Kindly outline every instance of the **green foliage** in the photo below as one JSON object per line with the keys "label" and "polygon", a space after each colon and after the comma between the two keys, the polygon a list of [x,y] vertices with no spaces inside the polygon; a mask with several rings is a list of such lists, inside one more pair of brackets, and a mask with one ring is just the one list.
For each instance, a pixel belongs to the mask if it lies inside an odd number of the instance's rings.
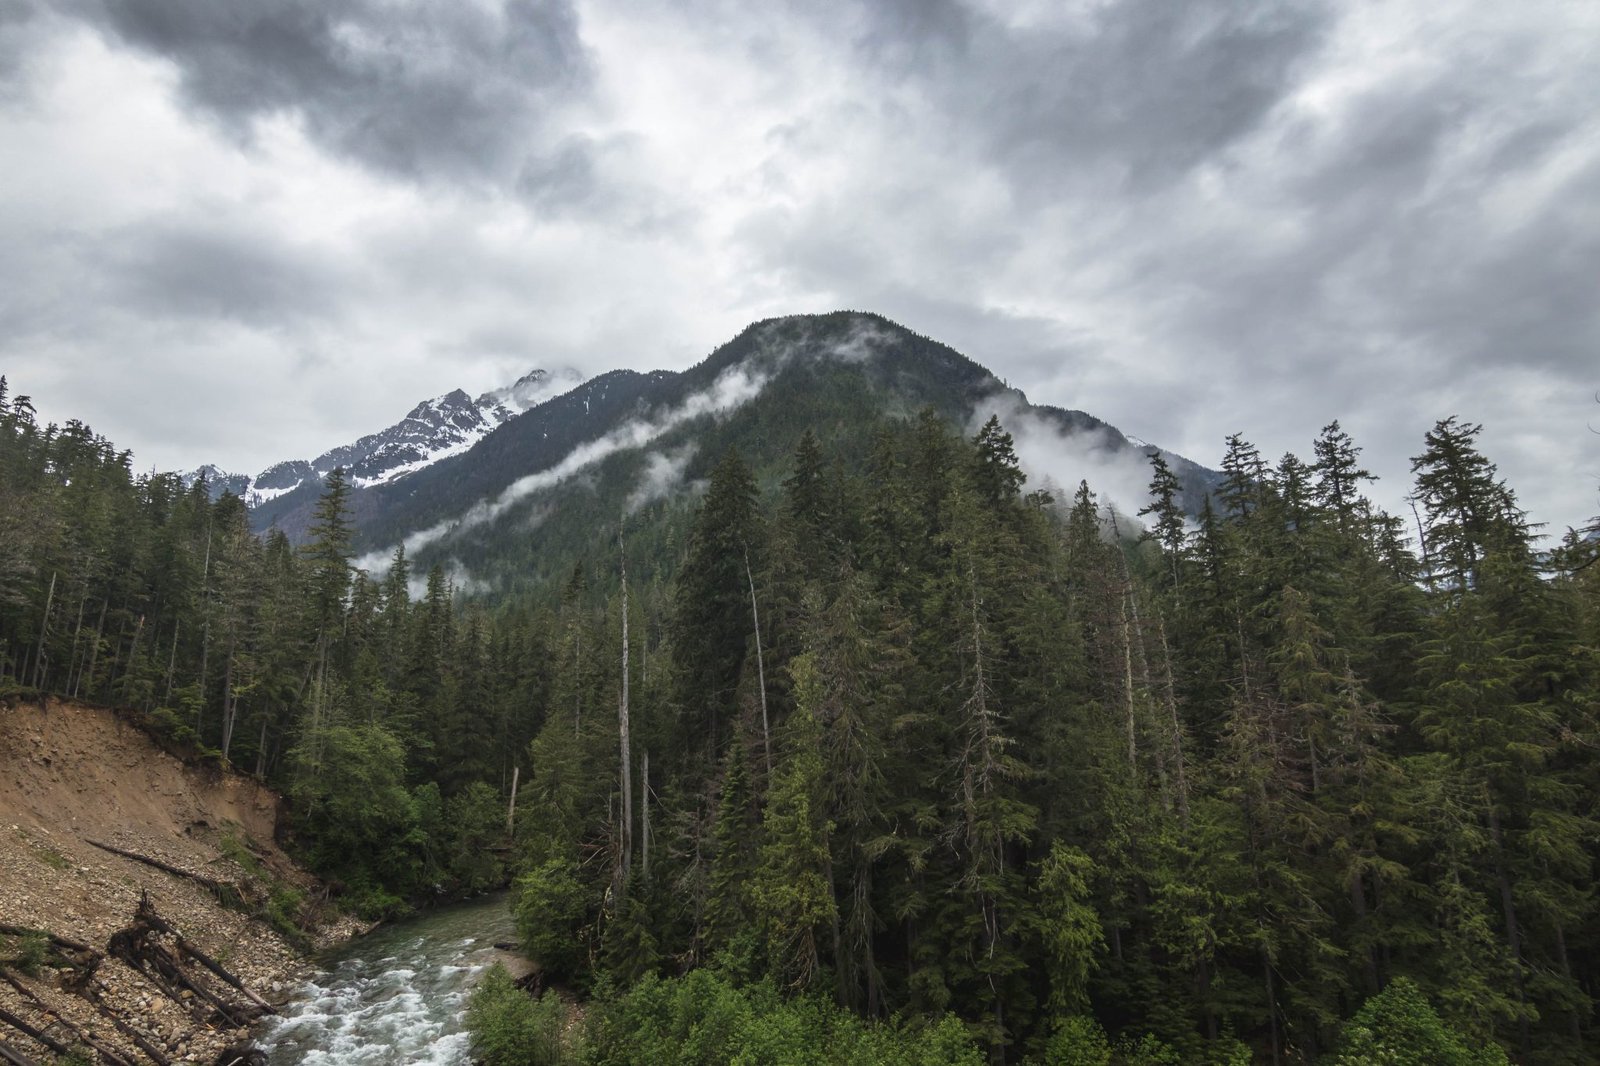
{"label": "green foliage", "polygon": [[348,887],[356,909],[366,917],[390,917],[403,907],[403,895],[419,887],[424,872],[422,842],[415,833],[416,811],[412,797],[404,786],[404,750],[398,739],[381,726],[329,725],[308,731],[293,756],[297,771],[290,793],[304,812],[308,854],[313,866],[339,877]]}
{"label": "green foliage", "polygon": [[[158,738],[178,748],[188,748],[198,745],[199,735],[189,723],[193,718],[192,714],[186,716],[181,712],[165,706],[159,706],[152,709],[146,717],[152,731]],[[180,691],[180,700],[185,695]],[[193,706],[194,700],[187,701]]]}
{"label": "green foliage", "polygon": [[444,862],[452,873],[461,892],[470,895],[490,891],[506,882],[505,864],[492,848],[504,838],[505,805],[497,791],[483,781],[476,781],[445,802],[443,829],[445,848]]}
{"label": "green foliage", "polygon": [[1471,1044],[1459,1034],[1449,1029],[1440,1019],[1419,987],[1406,977],[1394,979],[1383,992],[1369,999],[1344,1027],[1338,1053],[1333,1060],[1335,1066],[1503,1066],[1509,1062],[1504,1052],[1493,1044]]}
{"label": "green foliage", "polygon": [[1094,1018],[1081,1015],[1069,1015],[1058,1020],[1041,1056],[1034,1060],[1041,1066],[1110,1066],[1112,1053],[1110,1044],[1103,1030]]}
{"label": "green foliage", "polygon": [[30,977],[38,977],[49,955],[49,941],[43,933],[31,932],[24,935],[0,938],[0,966],[11,967]]}
{"label": "green foliage", "polygon": [[948,1017],[919,1025],[867,1023],[852,1014],[817,998],[786,999],[770,983],[737,987],[710,970],[699,970],[679,979],[645,978],[619,997],[590,1005],[588,1063],[607,1066],[649,1062],[661,1066],[718,1066],[725,1063],[759,1063],[774,1066],[808,1066],[819,1063],[843,1066],[979,1066],[984,1058],[956,1020]]}
{"label": "green foliage", "polygon": [[264,918],[270,925],[292,943],[304,943],[306,897],[302,890],[285,883],[279,882],[272,885],[264,909]]}
{"label": "green foliage", "polygon": [[567,1008],[554,993],[546,993],[535,1000],[518,987],[503,966],[497,963],[481,977],[468,1002],[467,1020],[474,1060],[486,1066],[567,1066],[581,1061],[581,1049],[570,1039]]}
{"label": "green foliage", "polygon": [[[496,435],[496,477],[546,468],[604,420],[684,389],[707,389],[741,360],[771,376],[761,398],[720,418],[689,419],[656,441],[710,489],[632,507],[646,458],[632,449],[450,541],[449,555],[495,591],[464,597],[438,544],[375,580],[355,571],[349,487],[330,477],[303,549],[278,531],[251,537],[241,501],[134,465],[81,424],[39,427],[24,399],[0,400],[0,689],[133,703],[170,744],[250,772],[288,792],[290,845],[372,917],[517,879],[521,933],[551,972],[578,987],[618,988],[603,1012],[635,1011],[607,1040],[667,1031],[713,1058],[733,1045],[776,1062],[786,1046],[836,1047],[887,1061],[936,1031],[1012,1061],[1024,1052],[1102,1056],[1089,1019],[1112,1029],[1111,1062],[1290,1060],[1336,1047],[1344,1014],[1406,974],[1472,1048],[1503,1044],[1531,1065],[1593,1061],[1600,954],[1595,795],[1600,786],[1600,569],[1575,535],[1548,572],[1530,525],[1467,424],[1445,418],[1413,461],[1420,536],[1364,498],[1360,449],[1332,422],[1312,442],[1315,461],[1267,460],[1239,434],[1229,438],[1215,501],[1175,456],[1154,456],[1145,539],[1082,484],[1066,509],[1026,485],[1005,427],[992,418],[973,434],[972,405],[993,382],[957,354],[858,315],[759,325],[672,384],[620,374],[530,437],[514,422]],[[429,525],[459,514],[491,485],[431,471],[409,478],[397,511]],[[618,704],[622,682],[617,521],[628,560],[634,824],[623,826]],[[266,916],[288,924],[301,901],[273,887]],[[1055,411],[1058,424],[1092,433],[1088,416]],[[411,574],[427,573],[427,596],[410,602]],[[504,823],[516,779],[515,839]]]}
{"label": "green foliage", "polygon": [[516,880],[513,912],[522,945],[529,955],[553,978],[568,979],[579,974],[588,961],[583,929],[589,914],[591,900],[588,890],[579,878],[576,864],[566,860],[553,858],[523,874]]}
{"label": "green foliage", "polygon": [[1135,1039],[1131,1038],[1120,1043],[1118,1047],[1117,1057],[1121,1066],[1182,1066],[1183,1060],[1175,1049],[1149,1033]]}
{"label": "green foliage", "polygon": [[1079,1010],[1087,1006],[1089,979],[1096,966],[1096,958],[1104,949],[1104,935],[1100,919],[1089,903],[1091,892],[1090,884],[1096,873],[1093,861],[1087,853],[1056,841],[1041,866],[1036,884],[1037,916],[1040,936],[1049,952],[1052,964],[1050,1006],[1057,1011]]}

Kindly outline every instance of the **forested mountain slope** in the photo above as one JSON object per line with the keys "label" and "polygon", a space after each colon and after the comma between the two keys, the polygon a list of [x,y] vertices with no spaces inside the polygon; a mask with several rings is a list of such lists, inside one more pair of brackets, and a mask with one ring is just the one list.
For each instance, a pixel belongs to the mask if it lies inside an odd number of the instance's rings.
{"label": "forested mountain slope", "polygon": [[[685,533],[685,489],[704,482],[719,456],[731,446],[740,450],[764,484],[774,484],[804,429],[813,428],[847,464],[858,467],[881,420],[929,407],[962,427],[997,410],[1035,427],[1040,456],[1081,476],[1119,464],[1129,483],[1143,483],[1145,445],[1134,443],[1114,428],[1085,413],[1033,405],[968,357],[876,315],[842,312],[770,320],[750,326],[695,367],[681,373],[618,371],[599,376],[506,422],[469,449],[390,482],[365,488],[353,477],[350,502],[358,550],[375,572],[402,540],[421,566],[443,561],[463,585],[505,593],[526,592],[570,571],[598,529],[650,505],[650,534],[634,553],[648,572],[671,561],[653,546]],[[309,485],[252,513],[257,530],[276,524],[299,543],[308,531],[318,494]],[[1164,453],[1181,480],[1184,505],[1195,515],[1216,475],[1170,453]]]}
{"label": "forested mountain slope", "polygon": [[[622,375],[587,399],[631,411],[628,434],[571,433],[592,448],[472,492],[467,518],[415,543],[436,556],[419,599],[410,594],[411,554],[366,574],[357,562],[349,484],[330,475],[298,548],[279,531],[253,536],[238,498],[211,499],[172,475],[134,476],[131,459],[81,425],[39,428],[23,398],[0,398],[0,675],[17,688],[84,695],[147,709],[177,735],[286,789],[302,854],[369,915],[515,878],[520,928],[547,974],[596,999],[589,1062],[627,1062],[697,1043],[714,1062],[854,1016],[903,1022],[860,1039],[920,1062],[1410,1062],[1575,1064],[1595,1061],[1600,916],[1593,890],[1600,847],[1600,571],[1592,538],[1541,551],[1512,490],[1478,448],[1479,427],[1444,417],[1418,444],[1413,466],[1419,540],[1366,499],[1359,446],[1333,422],[1273,467],[1240,435],[1229,438],[1215,493],[1191,520],[1169,458],[1150,456],[1142,514],[1150,534],[1138,537],[1088,483],[1040,495],[1019,462],[1018,410],[982,422],[927,401],[984,389],[981,373],[937,348],[857,359],[858,315],[746,334],[696,369],[687,393],[672,378]],[[443,560],[483,567],[472,548],[514,570],[452,598]],[[570,566],[540,569],[537,537],[560,527]],[[652,499],[639,488],[703,477],[705,492]],[[538,525],[539,491],[568,491]],[[905,405],[881,411],[877,381]],[[802,358],[821,335],[831,355]]]}

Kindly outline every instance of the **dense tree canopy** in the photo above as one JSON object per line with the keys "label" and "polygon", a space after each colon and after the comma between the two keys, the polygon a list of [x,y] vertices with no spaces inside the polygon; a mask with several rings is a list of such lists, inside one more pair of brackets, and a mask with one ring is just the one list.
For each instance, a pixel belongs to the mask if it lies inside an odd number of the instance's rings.
{"label": "dense tree canopy", "polygon": [[[309,544],[247,533],[242,503],[164,474],[134,475],[130,458],[80,424],[38,427],[25,397],[0,396],[0,673],[11,688],[131,705],[194,755],[225,760],[287,789],[300,851],[370,913],[515,880],[518,924],[550,976],[600,997],[611,1056],[713,1009],[745,1019],[754,1004],[795,1003],[794,1032],[848,1032],[848,1040],[979,1048],[990,1061],[1179,1062],[1414,1061],[1592,1062],[1600,937],[1594,894],[1600,779],[1600,577],[1579,537],[1548,556],[1468,424],[1440,421],[1414,462],[1420,543],[1363,497],[1359,449],[1334,422],[1312,444],[1314,460],[1267,462],[1240,434],[1229,438],[1221,491],[1196,517],[1183,513],[1170,469],[1155,460],[1145,538],[1082,485],[1070,501],[1029,495],[1008,434],[993,420],[968,440],[931,412],[875,424],[870,447],[840,455],[806,432],[792,457],[724,456],[682,541],[628,530],[629,595],[614,521],[556,593],[487,603],[458,595],[438,567],[414,591],[403,551],[379,579],[352,569],[342,478],[330,477]],[[804,1006],[827,1000],[854,1016],[908,1028],[871,1030]]]}

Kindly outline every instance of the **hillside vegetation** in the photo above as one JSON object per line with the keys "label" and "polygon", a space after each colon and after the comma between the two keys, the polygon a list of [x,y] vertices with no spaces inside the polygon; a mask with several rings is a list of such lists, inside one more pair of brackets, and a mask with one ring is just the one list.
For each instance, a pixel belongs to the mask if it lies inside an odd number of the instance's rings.
{"label": "hillside vegetation", "polygon": [[[580,563],[540,590],[454,597],[439,567],[414,603],[403,553],[383,578],[352,571],[346,485],[330,476],[305,545],[250,535],[240,503],[146,475],[83,426],[40,429],[20,399],[0,408],[0,670],[17,685],[145,706],[191,743],[287,788],[299,849],[370,914],[513,877],[523,938],[550,978],[592,997],[587,1057],[612,1062],[718,1017],[730,1036],[699,1062],[770,1044],[904,1039],[926,1061],[1166,1062],[1435,1061],[1440,1047],[1483,1061],[1592,1062],[1600,937],[1595,898],[1600,589],[1590,541],[1541,556],[1514,494],[1476,447],[1477,428],[1446,418],[1427,435],[1414,462],[1421,543],[1363,499],[1359,448],[1333,423],[1313,440],[1310,459],[1267,464],[1241,436],[1230,438],[1219,491],[1190,522],[1166,461],[1153,463],[1144,537],[1107,514],[1089,484],[1062,500],[1030,489],[997,420],[969,438],[933,409],[874,420],[835,448],[798,424],[781,474],[761,479],[736,447],[717,453],[704,496],[655,505],[682,516],[681,533],[649,508],[590,526]],[[502,1029],[542,1008],[524,997],[487,1012]],[[513,779],[520,783],[509,851],[504,822]]]}

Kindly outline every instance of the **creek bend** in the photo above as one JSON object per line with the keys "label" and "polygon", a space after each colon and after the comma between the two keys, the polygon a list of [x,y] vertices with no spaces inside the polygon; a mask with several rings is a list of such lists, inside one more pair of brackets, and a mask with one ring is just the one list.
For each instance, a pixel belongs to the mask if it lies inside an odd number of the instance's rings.
{"label": "creek bend", "polygon": [[383,928],[344,944],[320,957],[320,970],[291,995],[280,1016],[265,1020],[255,1035],[271,1066],[351,1066],[355,1064],[428,1064],[432,1066],[458,1066],[471,1062],[464,1019],[468,995],[477,976],[501,956],[492,945],[515,938],[505,892],[453,906]]}

